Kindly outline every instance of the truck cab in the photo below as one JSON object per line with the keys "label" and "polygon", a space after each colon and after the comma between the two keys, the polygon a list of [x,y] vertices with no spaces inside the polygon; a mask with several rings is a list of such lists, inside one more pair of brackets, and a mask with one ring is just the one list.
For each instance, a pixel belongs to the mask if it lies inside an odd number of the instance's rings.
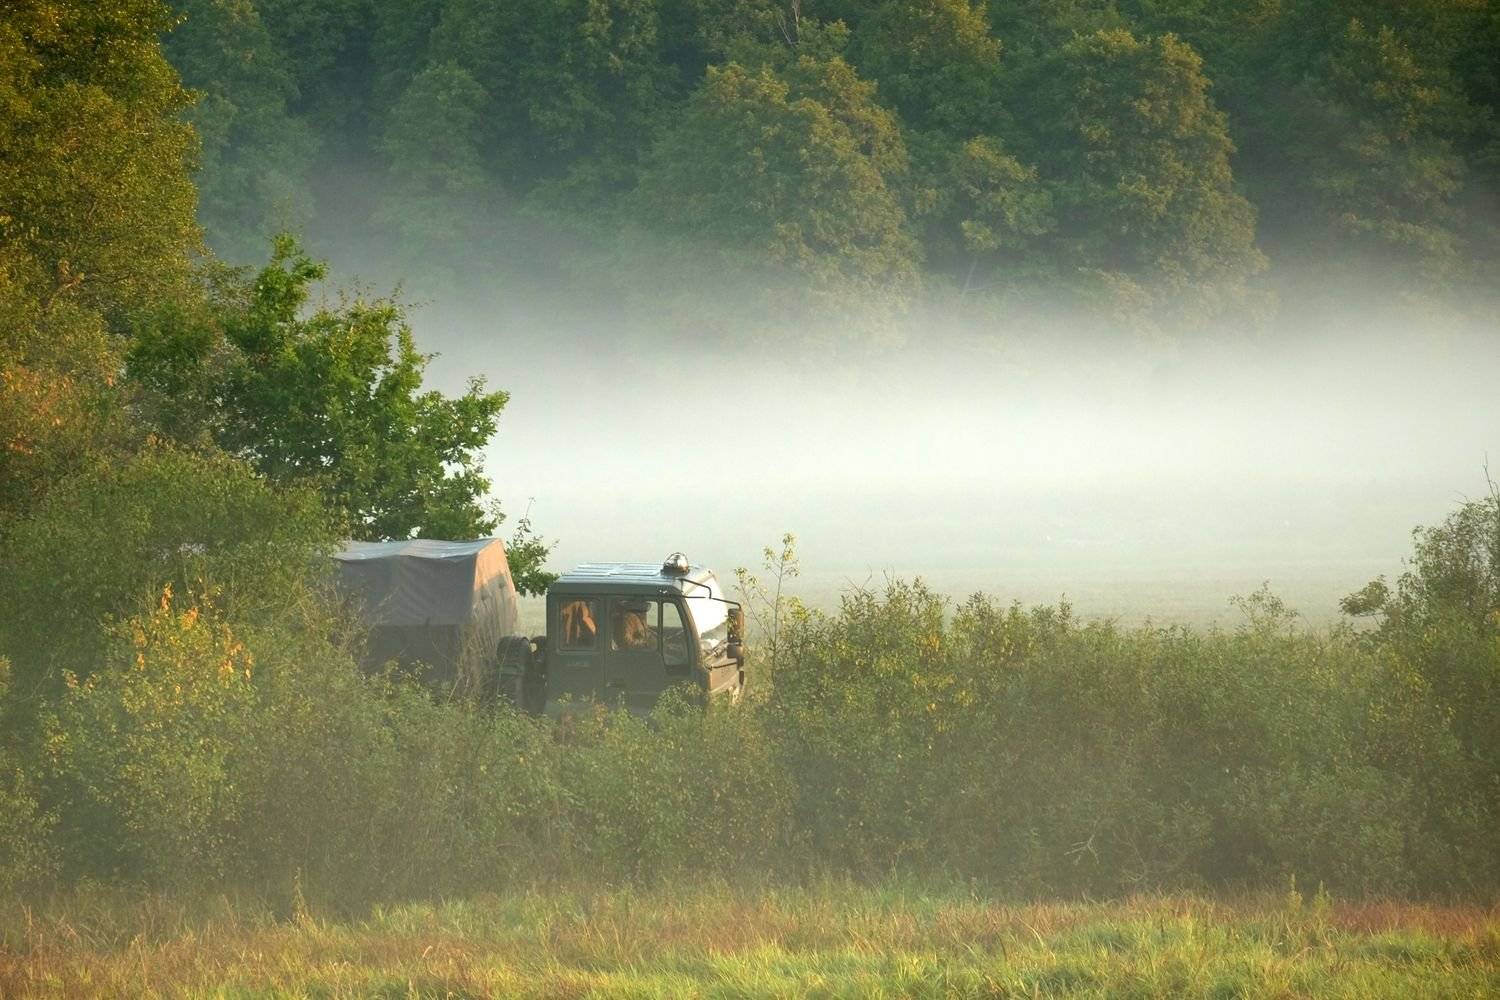
{"label": "truck cab", "polygon": [[527,672],[523,702],[530,712],[556,712],[565,704],[591,700],[647,713],[667,687],[687,683],[705,700],[738,700],[745,684],[741,638],[743,617],[738,603],[727,600],[713,572],[693,564],[676,552],[663,563],[584,563],[559,576],[546,595],[547,637],[537,641]]}

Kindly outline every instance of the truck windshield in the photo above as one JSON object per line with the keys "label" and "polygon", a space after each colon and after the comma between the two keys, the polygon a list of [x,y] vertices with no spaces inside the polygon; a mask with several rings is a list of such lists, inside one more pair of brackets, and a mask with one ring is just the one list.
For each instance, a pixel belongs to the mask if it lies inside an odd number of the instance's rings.
{"label": "truck windshield", "polygon": [[708,591],[698,588],[687,596],[686,605],[693,619],[699,635],[701,648],[706,655],[727,642],[729,633],[728,606],[722,599],[723,595],[716,581],[710,581]]}

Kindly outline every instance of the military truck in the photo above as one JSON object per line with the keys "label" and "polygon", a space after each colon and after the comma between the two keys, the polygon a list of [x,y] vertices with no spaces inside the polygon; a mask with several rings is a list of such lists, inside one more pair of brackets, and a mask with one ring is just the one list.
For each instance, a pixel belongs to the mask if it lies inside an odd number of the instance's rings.
{"label": "military truck", "polygon": [[563,705],[594,701],[645,712],[670,685],[686,684],[704,700],[738,700],[744,688],[743,615],[739,604],[726,598],[714,574],[675,552],[660,565],[643,563],[585,563],[561,575],[546,592],[546,634],[530,637],[517,633],[517,599],[500,539],[452,542],[418,539],[398,542],[349,543],[336,556],[339,584],[369,624],[366,664],[372,668],[393,660],[412,666],[428,684],[457,696],[484,701],[508,699],[532,714],[560,711]]}

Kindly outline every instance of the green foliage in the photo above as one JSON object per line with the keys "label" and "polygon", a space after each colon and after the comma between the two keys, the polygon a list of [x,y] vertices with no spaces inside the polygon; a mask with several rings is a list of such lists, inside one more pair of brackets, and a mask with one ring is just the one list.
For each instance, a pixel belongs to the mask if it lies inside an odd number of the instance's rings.
{"label": "green foliage", "polygon": [[791,794],[788,777],[775,760],[773,740],[758,718],[725,705],[705,713],[670,691],[647,719],[583,706],[563,723],[558,737],[566,741],[561,756],[559,777],[569,804],[573,862],[623,878],[658,878],[664,876],[759,871],[783,858]]}
{"label": "green foliage", "polygon": [[1419,811],[1412,806],[1410,782],[1373,767],[1332,764],[1312,771],[1295,764],[1284,771],[1248,775],[1235,789],[1226,816],[1261,846],[1250,859],[1253,872],[1265,883],[1309,872],[1342,894],[1406,894],[1412,887],[1411,843],[1419,834]]}
{"label": "green foliage", "polygon": [[651,152],[635,200],[636,216],[681,241],[688,256],[725,254],[753,269],[783,274],[794,270],[828,301],[855,292],[864,297],[900,302],[915,284],[919,250],[905,229],[905,216],[894,186],[907,169],[906,151],[893,117],[874,102],[874,89],[838,57],[824,62],[803,57],[781,74],[766,66],[754,71],[733,63],[711,70],[680,116]]}
{"label": "green foliage", "polygon": [[1172,35],[1142,40],[1121,29],[1074,38],[1036,69],[1035,100],[1026,107],[1032,147],[1053,200],[1058,225],[1050,243],[1062,268],[1118,300],[1212,315],[1244,301],[1247,280],[1266,266],[1254,243],[1254,209],[1234,188],[1229,158],[1233,150],[1224,115],[1212,104],[1200,56]]}
{"label": "green foliage", "polygon": [[52,483],[119,447],[131,436],[115,387],[120,369],[120,347],[112,338],[130,312],[185,290],[190,254],[199,245],[189,171],[195,148],[194,132],[179,119],[189,99],[155,42],[170,20],[165,4],[149,0],[88,5],[30,0],[8,5],[0,29],[0,348],[0,524],[29,510]]}
{"label": "green foliage", "polygon": [[1221,92],[1236,121],[1242,154],[1236,164],[1261,211],[1268,244],[1288,260],[1322,259],[1313,280],[1352,271],[1372,279],[1368,285],[1375,294],[1431,293],[1493,266],[1493,249],[1469,241],[1484,238],[1490,209],[1466,187],[1469,166],[1482,163],[1488,112],[1465,99],[1476,76],[1470,58],[1483,35],[1483,4],[1298,2],[1267,9],[1254,19],[1232,18],[1206,31],[1219,36],[1225,67]]}
{"label": "green foliage", "polygon": [[1308,97],[1299,127],[1340,138],[1330,151],[1313,147],[1290,162],[1304,172],[1320,209],[1360,245],[1414,271],[1431,284],[1447,280],[1458,266],[1459,248],[1454,201],[1462,186],[1463,162],[1444,133],[1445,100],[1450,100],[1391,28],[1370,29],[1353,19],[1324,60],[1320,90]]}
{"label": "green foliage", "polygon": [[320,308],[303,317],[311,283],[324,277],[325,268],[304,255],[293,240],[279,239],[269,265],[257,275],[248,310],[225,320],[225,335],[239,355],[224,384],[225,418],[220,444],[233,453],[242,454],[275,483],[316,485],[356,538],[403,538],[417,532],[438,538],[472,538],[486,534],[494,526],[476,500],[490,485],[481,473],[479,451],[492,435],[507,394],[484,391],[483,379],[471,379],[468,393],[453,400],[421,388],[422,371],[429,358],[417,352],[400,305],[390,301],[344,303],[339,310]]}
{"label": "green foliage", "polygon": [[961,282],[961,294],[984,290],[1011,291],[1047,285],[1051,278],[1045,240],[1056,227],[1052,192],[1043,184],[1036,169],[1023,164],[996,139],[984,135],[959,143],[928,135],[914,150],[914,187],[921,208],[916,216],[931,267]]}
{"label": "green foliage", "polygon": [[315,142],[305,122],[291,115],[288,108],[298,95],[292,69],[273,43],[256,5],[240,0],[172,0],[181,23],[165,38],[164,52],[198,98],[188,117],[200,138],[201,150],[196,181],[200,194],[200,218],[216,249],[232,260],[250,260],[278,232],[304,225],[311,208],[305,175]]}
{"label": "green foliage", "polygon": [[246,639],[257,656],[255,721],[235,757],[234,782],[248,806],[233,833],[235,862],[226,884],[247,886],[293,906],[298,892],[313,903],[353,908],[378,900],[472,891],[476,886],[511,883],[536,876],[550,861],[560,818],[565,817],[549,741],[534,721],[511,714],[492,716],[462,705],[436,702],[428,691],[401,677],[365,677],[346,646],[312,634],[279,630]]}
{"label": "green foliage", "polygon": [[[811,870],[965,880],[1016,893],[1114,894],[1196,886],[1323,884],[1339,893],[1488,896],[1500,882],[1491,845],[1500,810],[1484,745],[1441,686],[1454,645],[1416,645],[1400,630],[1414,618],[1388,615],[1384,632],[1310,631],[1268,591],[1241,600],[1244,622],[1230,631],[1081,624],[1066,606],[1025,610],[976,596],[954,610],[921,584],[893,582],[880,591],[850,591],[837,614],[816,613],[755,582],[756,656],[776,656],[775,679],[746,704],[701,710],[669,695],[647,719],[585,703],[568,706],[557,722],[443,702],[404,677],[362,675],[346,628],[307,598],[298,612],[231,623],[226,604],[207,593],[130,612],[111,628],[85,679],[68,684],[43,728],[46,769],[0,743],[0,793],[16,806],[17,847],[4,859],[12,883],[33,881],[60,860],[67,876],[128,877],[148,885],[251,890],[286,906],[360,907],[379,901],[578,877],[622,883],[715,874],[797,877]],[[1471,547],[1456,529],[1418,540],[1429,581],[1445,575]],[[796,559],[789,540],[766,560],[783,578]]]}
{"label": "green foliage", "polygon": [[405,255],[415,262],[455,240],[470,248],[485,246],[493,229],[495,209],[488,203],[491,191],[481,155],[481,128],[489,101],[488,94],[467,70],[451,62],[431,65],[415,77],[391,111],[381,147],[390,161],[393,189],[380,216],[392,228]]}
{"label": "green foliage", "polygon": [[0,30],[0,124],[0,191],[5,192],[0,217],[0,251],[9,280],[33,281],[49,295],[115,314],[178,291],[188,272],[187,252],[199,245],[193,218],[195,195],[187,171],[196,150],[192,129],[179,117],[189,102],[175,71],[162,56],[156,42],[171,16],[160,0],[121,0],[103,5],[25,0],[9,5]]}
{"label": "green foliage", "polygon": [[862,75],[877,82],[882,103],[896,110],[908,127],[941,132],[960,139],[1006,131],[1007,118],[1000,101],[1000,42],[992,36],[984,4],[965,0],[895,0],[880,6],[861,25],[855,39],[854,60]]}
{"label": "green foliage", "polygon": [[490,483],[482,472],[480,450],[489,440],[507,396],[474,379],[465,394],[452,399],[422,387],[422,373],[429,358],[417,352],[401,305],[391,300],[351,300],[305,312],[313,283],[325,277],[325,267],[307,257],[293,239],[279,238],[271,261],[242,292],[222,303],[207,332],[196,319],[172,312],[142,322],[131,357],[131,375],[156,398],[200,401],[205,410],[192,419],[172,421],[186,430],[208,427],[220,447],[244,458],[275,485],[315,487],[354,537],[369,539],[410,537],[471,538],[487,535],[498,523],[479,502]]}
{"label": "green foliage", "polygon": [[52,488],[32,516],[13,526],[0,550],[0,570],[11,583],[0,592],[0,633],[18,671],[18,694],[31,695],[39,689],[55,691],[64,670],[86,679],[104,647],[98,625],[108,616],[124,619],[154,601],[166,584],[182,596],[213,594],[220,608],[238,625],[248,626],[275,619],[293,619],[316,556],[331,544],[333,533],[315,496],[305,491],[277,491],[243,463],[221,455],[200,455],[157,444],[122,463],[82,471]]}
{"label": "green foliage", "polygon": [[1343,600],[1345,613],[1376,615],[1379,621],[1376,641],[1391,658],[1392,687],[1396,691],[1417,689],[1438,708],[1441,730],[1450,731],[1479,773],[1493,773],[1500,761],[1500,495],[1464,503],[1439,526],[1414,531],[1414,552],[1393,591],[1382,578]]}
{"label": "green foliage", "polygon": [[671,82],[671,72],[659,59],[658,12],[652,0],[605,0],[601,2],[530,0],[498,5],[476,0],[447,0],[430,40],[430,58],[437,64],[452,63],[468,72],[492,98],[484,107],[482,139],[487,160],[502,178],[526,181],[561,176],[581,158],[628,160],[644,140]]}
{"label": "green foliage", "polygon": [[[311,229],[353,241],[393,241],[415,276],[436,283],[598,268],[600,262],[569,239],[537,241],[526,212],[587,245],[625,243],[609,284],[628,302],[703,328],[776,302],[870,302],[870,284],[895,287],[868,310],[890,316],[924,284],[933,295],[995,289],[994,302],[971,304],[996,317],[1018,298],[1056,300],[1188,330],[1244,307],[1248,281],[1272,263],[1271,291],[1317,301],[1338,278],[1365,277],[1376,295],[1489,294],[1500,253],[1495,194],[1497,16],[1487,3],[1303,0],[1234,6],[1185,0],[1026,0],[991,8],[969,0],[639,0],[489,3],[482,0],[178,0],[188,19],[166,38],[173,62],[202,96],[189,115],[203,136],[203,217],[214,245],[243,259],[250,240],[311,214]],[[843,59],[876,88],[858,99],[887,113],[915,168],[861,179],[825,128],[808,121],[774,124],[776,103],[828,102],[795,79],[804,60],[825,67]],[[976,169],[1007,190],[1041,185],[1050,207],[1026,193],[1009,199],[1026,204],[1023,246],[996,253],[971,207]],[[685,268],[697,281],[731,286],[747,270],[754,288],[705,321],[702,302],[673,304]],[[790,87],[789,97],[725,93],[729,81],[768,72]],[[824,207],[843,229],[808,240],[808,206]],[[743,118],[758,136],[733,127],[743,98],[768,106]],[[812,247],[805,263],[788,264],[784,243]],[[743,219],[793,231],[779,243]],[[698,194],[673,200],[666,185],[681,181]],[[850,233],[866,240],[851,260]]]}
{"label": "green foliage", "polygon": [[[53,837],[55,816],[44,811],[37,798],[34,774],[29,774],[23,764],[24,758],[11,733],[10,737],[0,736],[0,898],[42,885],[55,873],[56,849]],[[12,708],[10,704],[11,669],[9,661],[0,656],[0,719],[11,718]]]}
{"label": "green foliage", "polygon": [[233,764],[252,719],[254,659],[210,605],[176,605],[167,587],[158,607],[111,629],[111,648],[104,662],[82,682],[71,675],[46,747],[63,794],[70,862],[87,874],[187,887],[215,881],[231,861],[229,832],[242,817],[241,785],[234,780]]}

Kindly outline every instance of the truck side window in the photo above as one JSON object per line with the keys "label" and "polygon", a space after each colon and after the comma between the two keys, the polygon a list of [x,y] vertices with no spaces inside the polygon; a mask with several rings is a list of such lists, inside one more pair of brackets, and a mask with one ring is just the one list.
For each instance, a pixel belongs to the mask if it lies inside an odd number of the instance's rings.
{"label": "truck side window", "polygon": [[664,664],[669,672],[677,672],[686,671],[691,662],[689,654],[688,635],[679,606],[674,602],[662,602],[661,628],[662,646]]}
{"label": "truck side window", "polygon": [[611,650],[644,651],[658,649],[657,618],[657,601],[615,598],[611,600],[610,628]]}
{"label": "truck side window", "polygon": [[559,649],[566,651],[583,651],[596,649],[598,641],[598,602],[590,599],[575,598],[563,600],[559,605],[558,618],[561,635]]}

